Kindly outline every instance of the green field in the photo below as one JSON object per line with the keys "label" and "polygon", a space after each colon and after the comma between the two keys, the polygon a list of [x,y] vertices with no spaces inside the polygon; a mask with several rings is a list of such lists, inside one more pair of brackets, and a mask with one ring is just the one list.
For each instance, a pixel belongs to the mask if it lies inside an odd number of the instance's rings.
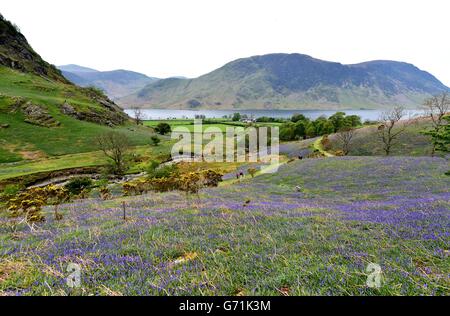
{"label": "green field", "polygon": [[[177,127],[183,127],[187,128],[190,132],[194,132],[194,121],[190,119],[170,119],[166,120],[152,120],[144,121],[144,126],[152,127],[152,128],[156,127],[160,123],[166,123],[171,126],[172,130]],[[222,119],[207,119],[205,123],[202,124],[202,129],[204,133],[209,128],[214,127],[219,128],[222,132],[226,132],[226,128],[243,127],[250,126],[242,122],[234,122],[230,120]],[[282,123],[255,123],[251,126],[269,126],[267,127],[274,126],[280,126]]]}

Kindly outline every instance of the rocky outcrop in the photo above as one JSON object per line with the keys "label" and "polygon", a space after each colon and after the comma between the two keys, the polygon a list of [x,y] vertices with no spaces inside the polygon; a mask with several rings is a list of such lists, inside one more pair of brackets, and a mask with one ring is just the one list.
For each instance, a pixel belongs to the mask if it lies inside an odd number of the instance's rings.
{"label": "rocky outcrop", "polygon": [[20,106],[20,109],[25,116],[24,121],[28,123],[40,126],[47,127],[56,127],[61,124],[51,116],[46,109],[39,105],[34,104],[30,102],[26,102]]}
{"label": "rocky outcrop", "polygon": [[128,118],[124,112],[121,109],[115,108],[117,106],[114,103],[110,104],[106,100],[102,100],[102,102],[99,102],[105,109],[90,108],[86,109],[78,109],[77,107],[66,102],[61,105],[61,112],[66,115],[70,116],[76,119],[104,125],[109,126],[114,126],[123,124]]}
{"label": "rocky outcrop", "polygon": [[7,67],[18,70],[22,72],[33,73],[39,76],[65,83],[70,83],[57,68],[44,61],[31,47],[24,36],[20,33],[19,29],[10,22],[4,19],[0,13],[0,64]]}

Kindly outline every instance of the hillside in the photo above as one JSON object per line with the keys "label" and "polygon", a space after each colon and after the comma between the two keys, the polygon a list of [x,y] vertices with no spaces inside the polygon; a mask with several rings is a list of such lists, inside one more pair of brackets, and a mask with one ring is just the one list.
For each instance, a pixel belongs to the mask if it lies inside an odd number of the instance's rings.
{"label": "hillside", "polygon": [[158,78],[149,77],[143,74],[131,71],[125,70],[100,71],[76,65],[66,65],[62,66],[58,66],[65,78],[78,85],[83,87],[94,86],[104,91],[110,98],[114,99],[126,96],[136,92],[149,84],[159,80]]}
{"label": "hillside", "polygon": [[144,108],[221,109],[287,109],[291,108],[312,109],[369,109],[386,108],[398,103],[416,108],[426,97],[449,89],[432,75],[410,64],[391,61],[375,61],[352,65],[348,65],[316,59],[306,55],[296,54],[270,54],[235,60],[214,71],[194,79],[183,79],[173,78],[161,80],[151,84],[134,94],[121,99],[117,102],[124,107],[139,105]]}
{"label": "hillside", "polygon": [[[432,143],[430,137],[421,133],[425,130],[430,128],[431,124],[429,119],[422,118],[409,121],[408,124],[403,133],[399,135],[392,149],[391,156],[430,156],[432,151]],[[381,156],[385,155],[383,148],[383,144],[379,136],[377,126],[367,126],[356,130],[351,143],[349,154],[351,156]],[[329,138],[332,151],[341,149],[341,144],[336,135],[331,135]],[[435,156],[445,156],[444,154],[437,152]],[[398,127],[393,130],[397,131]]]}
{"label": "hillside", "polygon": [[[337,158],[299,160],[282,166],[278,172],[245,179],[238,183],[202,190],[198,201],[189,203],[182,192],[150,193],[142,196],[120,197],[105,201],[95,198],[79,200],[60,206],[61,220],[54,220],[52,205],[45,209],[46,222],[39,224],[39,233],[33,232],[23,223],[11,229],[7,218],[0,216],[2,244],[7,259],[3,264],[5,282],[0,282],[0,295],[282,295],[448,295],[448,273],[449,177],[444,175],[449,165],[444,159],[425,157],[418,158],[402,157],[341,157]],[[66,265],[72,262],[83,264],[83,288],[69,288],[65,280]],[[366,267],[371,261],[383,266],[383,281],[380,288],[367,287]],[[124,204],[128,211],[126,220],[122,220]],[[303,186],[303,192],[296,192],[297,185]]]}
{"label": "hillside", "polygon": [[[0,163],[7,162],[13,162],[27,159],[31,160],[44,157],[90,151],[96,149],[93,138],[100,133],[109,130],[113,127],[131,135],[127,127],[129,118],[117,105],[99,91],[75,86],[64,78],[58,69],[43,60],[31,47],[24,36],[11,23],[0,16]],[[135,143],[144,143],[138,138],[143,138],[144,133],[136,133]]]}

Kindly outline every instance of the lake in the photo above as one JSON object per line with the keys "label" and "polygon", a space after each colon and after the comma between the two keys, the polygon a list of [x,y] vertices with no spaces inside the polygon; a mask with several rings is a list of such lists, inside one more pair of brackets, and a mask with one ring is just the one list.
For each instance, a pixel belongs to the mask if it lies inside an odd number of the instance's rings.
{"label": "lake", "polygon": [[[176,119],[193,119],[197,115],[204,115],[208,118],[220,118],[231,115],[237,112],[241,114],[245,114],[249,117],[257,118],[262,116],[278,118],[289,118],[294,114],[302,114],[311,119],[315,119],[321,116],[329,117],[330,116],[337,112],[337,110],[196,110],[182,110],[160,109],[142,109],[144,119],[149,120]],[[370,120],[377,120],[384,110],[339,110],[344,112],[348,115],[359,115],[363,121]],[[417,115],[422,114],[422,110],[408,110],[408,115]],[[133,110],[127,109],[124,111],[133,118]]]}

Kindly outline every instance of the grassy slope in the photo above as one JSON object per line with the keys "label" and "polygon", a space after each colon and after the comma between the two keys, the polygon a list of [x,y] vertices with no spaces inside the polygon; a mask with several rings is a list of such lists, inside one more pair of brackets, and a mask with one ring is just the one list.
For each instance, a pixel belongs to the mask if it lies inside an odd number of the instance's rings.
{"label": "grassy slope", "polygon": [[[428,156],[431,152],[431,141],[429,136],[422,135],[421,132],[422,131],[430,126],[429,122],[425,120],[421,120],[416,123],[408,126],[404,133],[399,136],[398,140],[392,150],[392,155],[397,156]],[[377,131],[377,127],[373,126],[358,129],[352,143],[351,149],[349,153],[350,156],[381,156],[385,154],[382,148],[382,141],[378,138]],[[340,149],[339,141],[334,136],[330,136],[331,145],[333,150]]]}
{"label": "grassy slope", "polygon": [[[14,163],[0,165],[0,181],[3,180],[43,172],[75,168],[84,167],[89,167],[105,165],[107,160],[101,151],[93,151],[91,152],[71,154],[48,158],[43,158],[30,161],[25,161]],[[148,146],[136,146],[130,151],[135,154],[143,157],[143,162],[134,164],[133,163],[129,172],[137,172],[142,170],[151,159],[160,160],[164,159],[171,148],[171,142],[163,141],[158,147]]]}
{"label": "grassy slope", "polygon": [[[96,124],[77,120],[60,113],[59,106],[66,101],[81,108],[88,107],[101,109],[100,105],[96,104],[89,99],[74,86],[48,81],[40,77],[28,74],[20,73],[4,67],[0,67],[0,124],[9,124],[10,128],[0,129],[0,163],[18,161],[30,156],[39,157],[53,156],[86,152],[96,150],[93,138],[100,133],[110,130],[110,128]],[[19,112],[11,113],[10,108],[15,102],[11,97],[22,97],[47,108],[50,114],[61,123],[60,127],[52,128],[40,127],[23,122],[23,115]],[[148,143],[150,131],[144,128],[138,128],[128,125],[115,128],[129,137],[134,145],[142,145]]]}
{"label": "grassy slope", "polygon": [[[449,209],[448,196],[449,178],[442,174],[448,169],[445,160],[436,158],[412,158],[347,157],[343,158],[309,159],[286,164],[278,172],[244,180],[238,184],[202,191],[200,201],[187,204],[182,194],[168,193],[115,199],[111,201],[85,200],[60,207],[65,219],[55,223],[48,208],[48,221],[40,226],[41,233],[30,233],[26,226],[19,226],[17,232],[12,232],[4,218],[0,220],[0,258],[8,258],[0,263],[4,278],[0,290],[5,294],[36,294],[59,295],[63,294],[100,295],[124,294],[129,295],[365,295],[449,295],[450,289],[446,276],[449,270],[447,228]],[[82,266],[82,288],[69,289],[64,281],[67,265],[73,261]],[[366,267],[369,262],[380,264],[383,278],[380,289],[368,288]],[[129,219],[122,220],[122,201],[126,202]],[[303,185],[303,193],[296,192],[295,185]]]}

